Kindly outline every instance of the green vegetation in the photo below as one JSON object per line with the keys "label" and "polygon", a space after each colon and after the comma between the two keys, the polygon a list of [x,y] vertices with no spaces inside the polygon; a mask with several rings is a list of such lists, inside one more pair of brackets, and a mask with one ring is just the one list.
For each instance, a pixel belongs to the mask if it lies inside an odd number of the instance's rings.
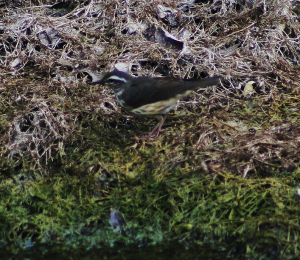
{"label": "green vegetation", "polygon": [[[28,6],[26,1],[19,1],[19,8],[1,7],[0,52],[0,141],[0,247],[12,252],[42,245],[59,247],[67,250],[115,247],[148,246],[178,243],[186,247],[203,249],[205,254],[219,252],[228,257],[245,255],[252,259],[293,258],[299,254],[300,225],[298,188],[300,176],[299,160],[300,156],[299,50],[298,41],[300,25],[289,1],[274,1],[266,3],[220,6],[215,2],[189,5],[187,10],[172,5],[171,1],[163,2],[170,8],[181,10],[174,18],[177,22],[160,19],[152,2],[139,1],[128,6],[120,1],[74,1],[61,7],[44,5],[43,1],[31,1],[33,6]],[[215,74],[223,77],[221,86],[194,92],[168,115],[161,134],[152,143],[141,140],[157,122],[157,118],[132,116],[121,110],[110,90],[102,86],[89,84],[98,74],[110,70],[121,62],[128,65],[134,75],[163,76],[166,68],[173,77],[190,78]],[[151,37],[154,24],[187,43],[186,48],[178,50],[180,44]],[[125,219],[124,234],[114,231],[109,222],[110,209],[117,209]],[[244,88],[249,81],[254,81],[254,88]],[[184,36],[183,29],[191,34]]]}

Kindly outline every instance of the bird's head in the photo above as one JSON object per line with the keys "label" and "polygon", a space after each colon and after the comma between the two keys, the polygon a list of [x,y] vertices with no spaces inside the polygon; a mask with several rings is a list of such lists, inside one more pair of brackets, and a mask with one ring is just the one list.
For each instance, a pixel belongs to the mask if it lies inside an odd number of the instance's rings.
{"label": "bird's head", "polygon": [[130,81],[131,81],[133,77],[128,74],[124,72],[115,70],[106,74],[99,82],[94,82],[94,84],[101,84],[107,86],[111,88],[115,91],[117,91],[121,89],[127,87],[125,86],[130,85]]}

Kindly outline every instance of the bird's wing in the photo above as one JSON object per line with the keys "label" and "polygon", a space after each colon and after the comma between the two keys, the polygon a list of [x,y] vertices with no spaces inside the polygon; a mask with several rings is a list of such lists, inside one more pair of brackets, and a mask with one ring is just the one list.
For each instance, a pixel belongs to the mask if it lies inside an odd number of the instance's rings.
{"label": "bird's wing", "polygon": [[216,76],[215,77],[200,79],[201,80],[185,81],[176,79],[168,78],[157,79],[145,77],[142,77],[134,79],[130,87],[123,92],[122,97],[127,105],[134,109],[135,108],[148,104],[172,98],[178,100],[189,94],[193,90],[199,87],[205,87],[219,84],[220,77]]}

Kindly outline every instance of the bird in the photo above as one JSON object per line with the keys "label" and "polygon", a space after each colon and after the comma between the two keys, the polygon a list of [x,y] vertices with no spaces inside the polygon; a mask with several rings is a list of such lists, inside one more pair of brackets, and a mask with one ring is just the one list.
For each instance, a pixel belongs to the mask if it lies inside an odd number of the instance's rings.
{"label": "bird", "polygon": [[102,79],[94,82],[91,84],[99,84],[110,87],[114,92],[118,104],[126,110],[134,114],[141,115],[161,115],[161,119],[155,128],[151,131],[146,140],[150,140],[154,133],[157,132],[157,136],[161,132],[161,128],[165,120],[166,114],[175,107],[177,101],[189,95],[194,90],[201,87],[206,87],[216,85],[218,85],[220,81],[221,76],[216,76],[194,80],[185,80],[169,77],[164,77],[156,78],[143,76],[141,77],[134,77],[127,73],[122,71],[115,70],[105,74]]}

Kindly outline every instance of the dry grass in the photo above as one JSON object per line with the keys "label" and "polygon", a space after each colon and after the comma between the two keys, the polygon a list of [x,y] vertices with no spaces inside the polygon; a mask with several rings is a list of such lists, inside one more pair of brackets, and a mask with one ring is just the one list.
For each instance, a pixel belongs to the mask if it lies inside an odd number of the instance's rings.
{"label": "dry grass", "polygon": [[[149,240],[159,242],[163,238],[202,244],[211,241],[227,249],[228,254],[235,252],[253,254],[259,253],[290,256],[299,251],[298,246],[290,242],[299,235],[299,223],[293,218],[299,213],[295,191],[298,185],[300,140],[299,101],[299,40],[300,30],[296,6],[289,0],[251,1],[208,1],[199,3],[168,1],[74,1],[57,4],[53,1],[20,1],[12,3],[0,2],[0,78],[0,139],[3,144],[0,149],[1,206],[2,212],[1,240],[4,246],[18,247],[22,240],[30,239],[36,243],[74,243],[77,234],[94,234],[83,238],[82,243],[87,248],[121,239],[107,225],[107,215],[111,207],[119,208],[126,216],[129,224],[126,243],[145,243]],[[156,123],[155,119],[134,117],[125,113],[116,103],[111,91],[103,87],[88,84],[116,67],[128,69],[133,75],[164,76],[191,78],[219,75],[224,78],[218,87],[198,91],[179,103],[174,113],[170,113],[165,124],[166,131],[153,143],[136,142],[135,136],[146,135],[151,127]],[[254,241],[257,233],[266,238],[274,233],[276,224],[280,231],[270,243],[270,250],[264,250]],[[295,221],[293,229],[287,228],[288,221]],[[280,225],[274,215],[279,217],[285,215]],[[258,233],[263,222],[264,233]],[[23,218],[10,219],[12,214]],[[281,246],[274,250],[278,242]]]}

